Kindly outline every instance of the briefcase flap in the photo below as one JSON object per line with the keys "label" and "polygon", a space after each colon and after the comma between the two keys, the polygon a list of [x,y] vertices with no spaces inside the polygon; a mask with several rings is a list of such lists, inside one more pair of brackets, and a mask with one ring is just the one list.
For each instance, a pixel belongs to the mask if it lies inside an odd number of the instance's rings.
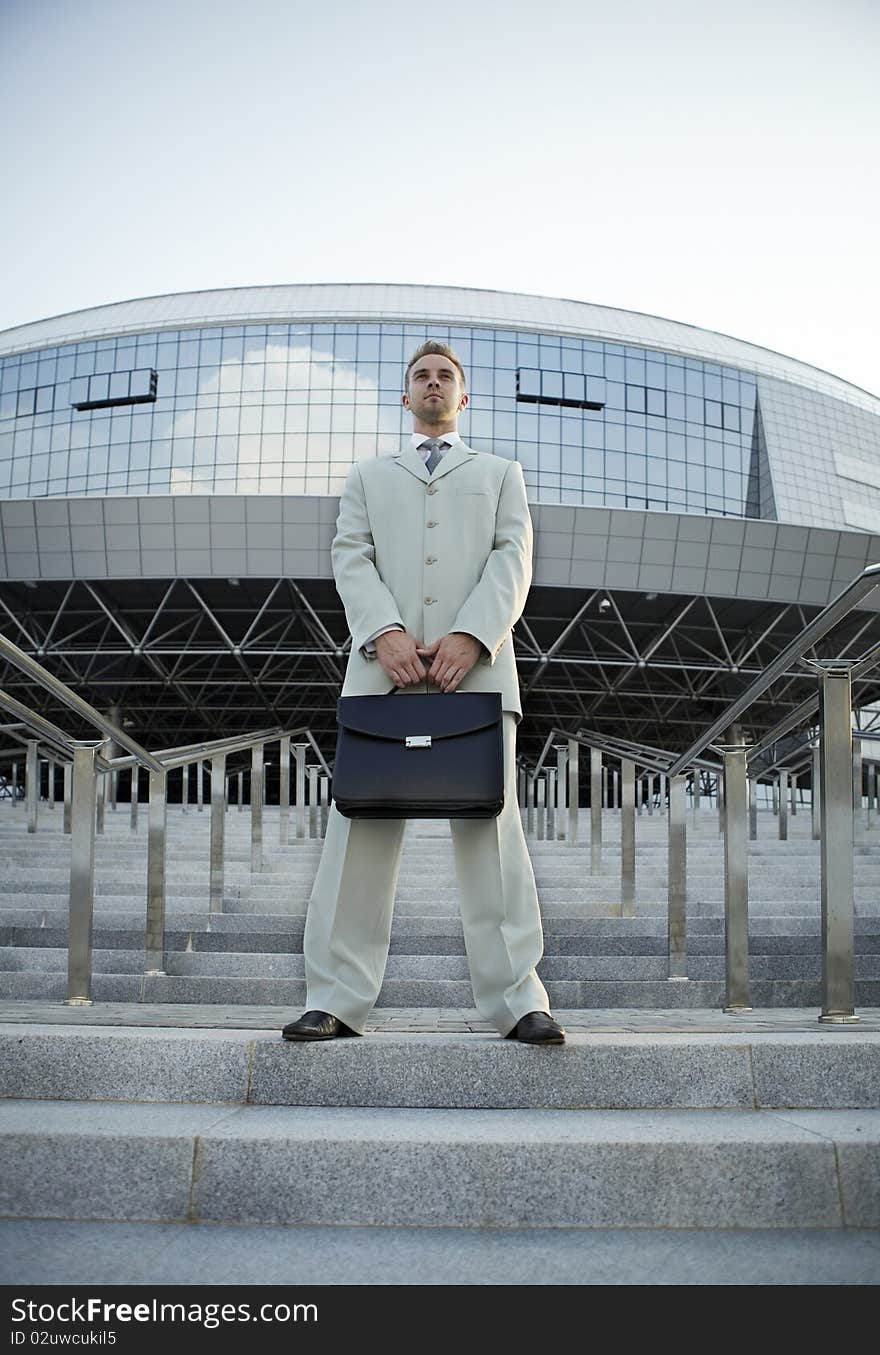
{"label": "briefcase flap", "polygon": [[337,714],[338,724],[349,732],[372,738],[404,743],[407,737],[429,735],[433,741],[468,735],[499,724],[502,713],[500,692],[480,693],[423,694],[343,697],[338,699]]}

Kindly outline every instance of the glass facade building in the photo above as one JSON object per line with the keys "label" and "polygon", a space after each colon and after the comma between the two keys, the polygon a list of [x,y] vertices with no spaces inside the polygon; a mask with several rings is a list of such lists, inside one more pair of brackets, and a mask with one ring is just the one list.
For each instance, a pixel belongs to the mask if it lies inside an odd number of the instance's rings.
{"label": "glass facade building", "polygon": [[825,373],[741,342],[673,322],[579,303],[443,288],[337,286],[238,289],[135,301],[44,321],[0,334],[0,498],[208,494],[337,495],[353,461],[398,451],[411,426],[400,400],[406,361],[425,337],[452,344],[467,370],[471,402],[459,425],[463,438],[475,448],[520,461],[532,501],[768,519],[870,530],[880,523],[880,400]]}

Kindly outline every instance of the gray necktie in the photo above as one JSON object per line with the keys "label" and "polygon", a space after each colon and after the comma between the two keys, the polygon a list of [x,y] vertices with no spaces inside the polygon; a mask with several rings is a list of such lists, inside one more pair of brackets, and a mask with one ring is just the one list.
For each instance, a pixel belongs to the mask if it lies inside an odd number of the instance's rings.
{"label": "gray necktie", "polygon": [[442,456],[443,452],[449,446],[448,442],[435,439],[429,439],[419,445],[422,452],[426,446],[431,450],[426,462],[426,468],[431,475]]}

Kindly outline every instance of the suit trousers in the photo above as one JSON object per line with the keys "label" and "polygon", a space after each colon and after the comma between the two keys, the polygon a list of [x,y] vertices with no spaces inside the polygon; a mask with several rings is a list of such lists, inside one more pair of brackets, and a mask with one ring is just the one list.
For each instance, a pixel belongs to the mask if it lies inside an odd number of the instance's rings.
{"label": "suit trousers", "polygon": [[[534,970],[543,953],[543,930],[534,875],[522,827],[516,789],[516,717],[506,710],[503,715],[505,802],[500,815],[490,819],[450,819],[465,945],[475,1004],[481,1016],[506,1036],[524,1014],[536,1010],[551,1011],[547,992]],[[303,941],[308,1010],[328,1011],[360,1034],[382,986],[389,948],[394,900],[407,820],[350,819],[340,814],[331,801],[323,850],[309,901]]]}

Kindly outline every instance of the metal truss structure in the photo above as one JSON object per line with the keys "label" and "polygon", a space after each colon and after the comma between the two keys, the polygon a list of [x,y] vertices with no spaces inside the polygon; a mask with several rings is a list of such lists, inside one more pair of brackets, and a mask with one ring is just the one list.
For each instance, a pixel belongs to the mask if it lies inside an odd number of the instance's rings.
{"label": "metal truss structure", "polygon": [[[309,726],[327,759],[332,759],[336,735],[335,712],[350,645],[344,613],[332,579],[172,579],[0,583],[0,631],[99,709],[118,708],[126,728],[146,747],[164,747],[272,726]],[[518,738],[519,757],[529,766],[539,757],[550,728],[577,730],[581,725],[676,753],[684,750],[820,610],[768,601],[535,586],[513,634],[525,711]],[[815,691],[815,677],[800,665],[782,676],[750,713],[747,734],[757,739]],[[850,614],[810,657],[846,659],[880,642],[880,612],[861,609]],[[0,663],[0,688],[81,738],[92,734],[72,728],[70,715],[20,672]],[[880,700],[880,674],[859,681],[854,696],[860,710]],[[862,714],[863,728],[880,726],[876,713]]]}

